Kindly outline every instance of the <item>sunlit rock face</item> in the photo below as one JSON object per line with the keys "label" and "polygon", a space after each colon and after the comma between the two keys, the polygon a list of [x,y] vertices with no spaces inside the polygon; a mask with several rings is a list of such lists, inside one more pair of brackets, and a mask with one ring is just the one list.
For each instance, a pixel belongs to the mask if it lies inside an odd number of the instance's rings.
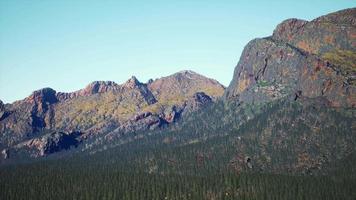
{"label": "sunlit rock face", "polygon": [[355,89],[356,65],[356,32],[355,19],[356,9],[348,9],[317,18],[309,22],[303,20],[293,19],[286,20],[277,26],[271,37],[256,39],[248,43],[243,52],[239,62],[235,69],[233,79],[226,91],[224,95],[225,99],[234,99],[243,102],[249,102],[256,103],[269,101],[281,98],[289,95],[294,101],[299,97],[311,97],[309,98],[321,97],[325,98],[331,106],[338,107],[356,107]]}

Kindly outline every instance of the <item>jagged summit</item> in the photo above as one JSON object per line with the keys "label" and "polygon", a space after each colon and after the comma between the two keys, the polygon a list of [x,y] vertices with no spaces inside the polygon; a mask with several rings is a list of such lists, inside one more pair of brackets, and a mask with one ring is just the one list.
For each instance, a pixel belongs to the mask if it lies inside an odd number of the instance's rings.
{"label": "jagged summit", "polygon": [[131,78],[126,81],[123,85],[125,87],[129,88],[133,88],[138,86],[142,84],[135,76],[132,76]]}
{"label": "jagged summit", "polygon": [[63,92],[59,92],[58,91],[57,96],[60,101],[67,100],[83,96],[88,96],[100,93],[105,93],[105,92],[118,90],[119,86],[118,84],[112,81],[93,81],[84,88],[77,91],[68,93]]}
{"label": "jagged summit", "polygon": [[[50,88],[46,88],[36,91],[30,96],[26,98],[8,106],[10,110],[2,111],[0,125],[0,133],[6,132],[11,137],[13,141],[21,141],[30,134],[45,130],[62,130],[66,132],[70,132],[79,130],[84,132],[88,135],[106,133],[114,130],[117,135],[132,130],[143,130],[158,127],[165,123],[173,123],[180,113],[193,111],[193,109],[185,109],[186,102],[191,101],[191,97],[198,92],[205,92],[206,96],[200,95],[198,99],[206,103],[210,98],[213,99],[219,98],[224,92],[224,87],[216,81],[203,76],[188,70],[181,72],[165,77],[150,81],[146,84],[141,83],[134,75],[122,84],[118,84],[112,81],[95,81],[89,84],[84,88],[77,91],[68,93],[58,92]],[[136,115],[140,115],[140,113],[151,113],[143,119],[136,121],[129,121]],[[203,106],[202,102],[196,108]]]}
{"label": "jagged summit", "polygon": [[300,19],[292,18],[290,19],[284,20],[284,21],[277,25],[277,26],[273,32],[273,38],[279,40],[286,40],[284,39],[290,40],[294,37],[294,33],[295,35],[304,25],[308,23],[308,21]]}
{"label": "jagged summit", "polygon": [[33,103],[38,103],[42,102],[54,103],[58,101],[57,97],[56,96],[56,91],[51,88],[47,87],[48,88],[43,88],[35,91],[28,97],[24,100]]}
{"label": "jagged summit", "polygon": [[80,91],[82,92],[78,92],[82,95],[89,95],[93,94],[106,92],[110,90],[114,90],[117,89],[118,86],[119,85],[112,81],[95,81],[91,83],[83,90]]}

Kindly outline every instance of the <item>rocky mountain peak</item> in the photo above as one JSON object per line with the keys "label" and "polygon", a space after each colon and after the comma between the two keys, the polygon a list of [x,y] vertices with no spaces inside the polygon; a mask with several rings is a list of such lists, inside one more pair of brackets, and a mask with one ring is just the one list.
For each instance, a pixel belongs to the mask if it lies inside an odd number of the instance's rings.
{"label": "rocky mountain peak", "polygon": [[93,94],[106,92],[111,90],[115,90],[117,87],[119,85],[112,81],[95,81],[91,83],[84,89],[79,93],[83,96],[91,95]]}
{"label": "rocky mountain peak", "polygon": [[185,70],[175,73],[175,74],[157,79],[150,84],[148,86],[157,99],[160,99],[164,101],[170,102],[175,101],[179,99],[187,99],[194,95],[196,92],[203,91],[208,95],[214,98],[221,97],[225,89],[220,83],[213,79],[208,78],[195,72],[189,70]]}
{"label": "rocky mountain peak", "polygon": [[224,96],[230,98],[249,103],[272,101],[287,96],[303,96],[309,98],[324,97],[333,107],[355,107],[356,101],[351,95],[356,92],[355,69],[355,65],[354,60],[356,59],[354,37],[356,34],[356,26],[349,25],[355,20],[356,9],[348,9],[317,18],[309,22],[297,19],[290,19],[283,22],[277,26],[272,36],[260,39],[255,39],[248,43],[243,52],[239,62],[235,69],[234,76]]}
{"label": "rocky mountain peak", "polygon": [[183,79],[187,79],[189,80],[202,78],[203,76],[191,70],[184,70],[180,71],[172,75],[172,78],[174,78],[178,80]]}
{"label": "rocky mountain peak", "polygon": [[88,96],[99,93],[103,93],[105,92],[118,90],[119,86],[119,85],[112,81],[94,81],[86,86],[85,88],[74,92],[68,93],[58,92],[57,95],[58,100],[63,101],[63,100],[67,100],[82,96]]}
{"label": "rocky mountain peak", "polygon": [[326,23],[330,23],[342,25],[356,26],[356,8],[348,8],[350,9],[346,9],[342,10],[332,13],[316,18],[313,22]]}
{"label": "rocky mountain peak", "polygon": [[141,85],[143,84],[139,81],[138,80],[135,76],[133,76],[122,85],[125,87],[130,88],[134,88],[140,85]]}
{"label": "rocky mountain peak", "polygon": [[[334,55],[336,50],[347,51],[355,51],[354,37],[356,24],[356,8],[352,8],[336,12],[322,16],[311,21],[310,22],[298,19],[290,19],[285,21],[278,25],[272,36],[273,39],[285,42],[305,52],[321,56],[326,53],[331,53],[333,58],[341,55]],[[341,52],[342,55],[349,54],[352,52]]]}
{"label": "rocky mountain peak", "polygon": [[273,38],[278,40],[282,40],[291,41],[294,36],[308,21],[303,20],[294,18],[290,19],[288,19],[284,21],[278,25],[277,26],[273,33]]}
{"label": "rocky mountain peak", "polygon": [[53,104],[51,103],[56,103],[58,100],[56,96],[56,91],[51,88],[42,88],[44,89],[37,90],[33,92],[30,96],[25,99],[27,102],[34,103],[48,103]]}

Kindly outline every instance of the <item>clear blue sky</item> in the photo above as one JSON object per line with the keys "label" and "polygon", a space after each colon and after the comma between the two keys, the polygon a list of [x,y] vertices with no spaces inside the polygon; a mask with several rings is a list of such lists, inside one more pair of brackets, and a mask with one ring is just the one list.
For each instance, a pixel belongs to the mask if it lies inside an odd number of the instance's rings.
{"label": "clear blue sky", "polygon": [[104,0],[0,0],[0,99],[7,103],[24,98],[34,90],[45,87],[50,87],[58,91],[70,92],[84,87],[89,83],[95,80],[112,80],[118,83],[126,81],[131,75],[135,75],[140,81],[145,82],[150,78],[165,76],[184,69],[190,69],[207,76],[216,79],[226,86],[232,78],[233,71],[245,44],[251,39],[270,35],[277,24],[285,19],[293,17],[310,20],[318,16],[342,9],[356,6],[356,1],[350,0],[295,0],[289,1],[283,0],[259,1],[255,0],[241,1],[236,0],[228,1],[207,0],[199,1],[186,0],[162,1]]}

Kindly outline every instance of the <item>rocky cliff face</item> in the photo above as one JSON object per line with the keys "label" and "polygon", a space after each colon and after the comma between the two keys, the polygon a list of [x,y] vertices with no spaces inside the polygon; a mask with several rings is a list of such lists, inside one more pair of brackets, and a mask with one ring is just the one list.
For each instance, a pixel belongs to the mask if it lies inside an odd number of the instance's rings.
{"label": "rocky cliff face", "polygon": [[356,91],[355,79],[356,75],[356,45],[355,41],[356,31],[355,21],[356,9],[348,9],[320,17],[309,22],[303,20],[291,19],[285,21],[278,25],[271,37],[252,40],[245,48],[242,54],[239,62],[235,69],[233,79],[224,95],[225,99],[234,99],[243,102],[249,102],[254,103],[267,102],[287,96],[291,96],[291,99],[296,100],[302,97],[307,97],[311,98],[322,97],[326,99],[330,106],[339,107],[356,107],[356,99],[354,95]]}
{"label": "rocky cliff face", "polygon": [[187,113],[197,109],[204,104],[220,97],[223,93],[225,88],[216,81],[205,77],[191,71],[184,71],[146,83],[141,83],[136,77],[132,77],[124,83],[120,85],[110,81],[96,81],[90,84],[83,89],[70,93],[57,92],[50,88],[45,88],[34,92],[28,97],[23,100],[17,101],[12,104],[5,105],[0,101],[0,145],[6,147],[11,147],[29,138],[33,138],[30,143],[36,144],[39,142],[32,142],[44,139],[37,137],[38,133],[49,130],[53,130],[61,132],[67,132],[80,131],[84,133],[79,137],[84,139],[91,136],[103,134],[118,135],[130,132],[143,130],[154,129],[163,125],[172,123],[181,117],[183,112]]}
{"label": "rocky cliff face", "polygon": [[[39,137],[22,142],[14,146],[14,151],[18,150],[19,149],[25,149],[30,153],[32,157],[40,157],[46,155],[63,150],[69,149],[69,148],[77,146],[80,141],[77,137],[82,133],[78,132],[67,133],[59,132],[51,132]],[[9,154],[9,150],[7,150],[7,154]]]}

